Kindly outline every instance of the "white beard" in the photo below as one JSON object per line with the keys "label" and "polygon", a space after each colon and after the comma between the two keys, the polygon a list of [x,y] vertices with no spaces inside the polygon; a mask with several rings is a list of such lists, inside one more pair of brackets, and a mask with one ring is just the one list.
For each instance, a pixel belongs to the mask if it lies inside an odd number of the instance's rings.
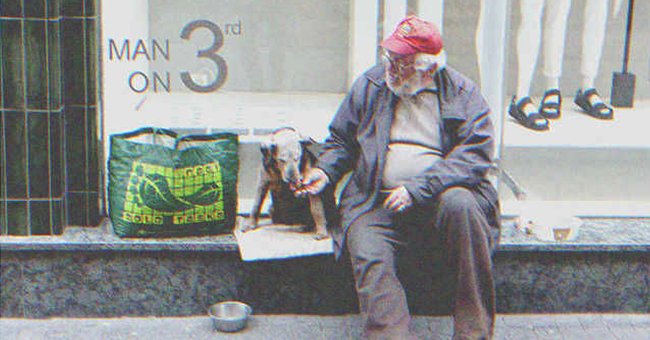
{"label": "white beard", "polygon": [[387,74],[385,75],[386,83],[388,87],[393,93],[399,97],[410,97],[414,96],[429,85],[425,78],[425,72],[420,71],[416,71],[413,75],[397,84],[396,85],[396,80]]}

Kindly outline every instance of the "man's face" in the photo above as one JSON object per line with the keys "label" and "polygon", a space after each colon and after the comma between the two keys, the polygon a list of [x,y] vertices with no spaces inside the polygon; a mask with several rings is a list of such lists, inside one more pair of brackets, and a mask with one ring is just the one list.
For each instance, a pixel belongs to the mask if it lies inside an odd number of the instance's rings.
{"label": "man's face", "polygon": [[436,68],[424,71],[416,69],[417,54],[404,55],[400,55],[386,50],[383,58],[386,66],[385,71],[385,79],[390,90],[398,96],[412,96],[416,94],[422,89],[428,86],[431,81],[431,77],[427,77],[428,72]]}
{"label": "man's face", "polygon": [[400,55],[386,50],[383,57],[386,67],[386,80],[389,86],[392,89],[396,90],[406,84],[409,79],[416,73],[415,66],[415,54],[405,55]]}

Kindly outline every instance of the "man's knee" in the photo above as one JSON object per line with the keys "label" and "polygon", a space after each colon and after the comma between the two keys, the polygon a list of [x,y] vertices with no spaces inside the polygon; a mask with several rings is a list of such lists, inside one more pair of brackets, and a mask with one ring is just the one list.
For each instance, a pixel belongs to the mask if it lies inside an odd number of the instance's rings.
{"label": "man's knee", "polygon": [[385,242],[382,237],[373,231],[370,226],[356,224],[358,225],[352,225],[348,231],[347,240],[347,245],[348,251],[353,261],[373,262],[380,259],[384,258],[388,255],[389,249],[385,246]]}
{"label": "man's knee", "polygon": [[469,189],[462,187],[452,187],[447,189],[439,195],[438,202],[438,207],[439,213],[446,214],[461,214],[479,209],[479,205],[473,193]]}
{"label": "man's knee", "polygon": [[466,188],[458,187],[453,187],[446,190],[439,196],[436,220],[437,228],[443,232],[449,239],[460,240],[465,240],[470,239],[476,241],[485,240],[491,249],[495,241],[496,235],[492,231],[486,211],[481,205],[472,191]]}
{"label": "man's knee", "polygon": [[395,250],[391,241],[390,231],[384,228],[353,223],[348,232],[346,244],[357,283],[377,280],[387,275],[391,276],[395,275]]}

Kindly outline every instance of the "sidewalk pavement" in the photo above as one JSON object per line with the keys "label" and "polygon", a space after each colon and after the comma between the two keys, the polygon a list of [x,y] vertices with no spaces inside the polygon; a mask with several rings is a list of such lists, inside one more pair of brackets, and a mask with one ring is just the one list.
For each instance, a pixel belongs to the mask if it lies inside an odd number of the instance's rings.
{"label": "sidewalk pavement", "polygon": [[[247,328],[238,333],[220,333],[213,330],[211,322],[207,316],[175,317],[82,318],[30,319],[18,319],[0,318],[0,336],[1,340],[23,339],[27,340],[50,339],[157,339],[279,339],[283,340],[300,339],[318,340],[325,339],[360,339],[361,321],[359,315],[331,316],[286,315],[254,315]],[[531,339],[603,339],[650,340],[650,314],[527,314],[509,315],[499,314],[494,339],[526,340]],[[432,317],[416,316],[413,322],[413,328],[420,339],[451,339],[452,321],[450,317]]]}

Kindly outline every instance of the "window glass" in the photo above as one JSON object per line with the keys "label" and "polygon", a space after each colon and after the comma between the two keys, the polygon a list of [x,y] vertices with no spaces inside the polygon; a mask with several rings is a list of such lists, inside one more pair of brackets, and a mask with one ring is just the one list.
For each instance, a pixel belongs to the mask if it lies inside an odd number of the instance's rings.
{"label": "window glass", "polygon": [[[149,36],[157,40],[169,40],[173,54],[170,60],[158,59],[152,65],[152,71],[176,74],[189,71],[198,83],[210,83],[222,71],[227,74],[220,89],[227,91],[270,92],[345,92],[347,79],[349,3],[345,1],[288,0],[280,1],[224,1],[204,0],[190,1],[150,0],[149,5]],[[181,82],[173,82],[172,91],[192,91]],[[207,50],[204,56],[197,56],[197,48],[201,51]],[[224,62],[215,68],[215,60]]]}
{"label": "window glass", "polygon": [[[243,144],[243,168],[251,170],[258,156],[257,145],[248,144],[277,127],[291,125],[319,141],[327,135],[327,127],[354,78],[381,59],[378,44],[406,14],[416,14],[441,26],[449,65],[479,84],[492,110],[498,148],[495,155],[503,174],[496,176],[505,214],[515,214],[522,209],[564,209],[582,216],[644,216],[650,213],[650,191],[647,186],[650,169],[650,141],[645,130],[650,123],[650,76],[647,44],[650,3],[636,1],[625,76],[614,75],[623,69],[629,1],[576,0],[572,1],[478,0],[446,1],[403,0],[395,1],[318,0],[240,1],[199,0],[195,1],[151,0],[147,1],[110,0],[102,2],[103,96],[104,136],[145,126],[161,126],[184,132],[237,131]],[[524,95],[531,98],[530,110],[539,111],[546,89],[559,88],[562,97],[560,118],[548,119],[548,130],[536,131],[510,114],[513,96],[516,104]],[[587,85],[596,88],[604,104],[613,108],[613,120],[595,117],[576,104],[576,93]],[[616,89],[619,96],[633,97],[631,108],[613,104]],[[255,174],[242,173],[241,182],[254,181]],[[637,77],[633,86],[625,82],[631,73]],[[248,196],[247,187],[242,187],[242,197]]]}

